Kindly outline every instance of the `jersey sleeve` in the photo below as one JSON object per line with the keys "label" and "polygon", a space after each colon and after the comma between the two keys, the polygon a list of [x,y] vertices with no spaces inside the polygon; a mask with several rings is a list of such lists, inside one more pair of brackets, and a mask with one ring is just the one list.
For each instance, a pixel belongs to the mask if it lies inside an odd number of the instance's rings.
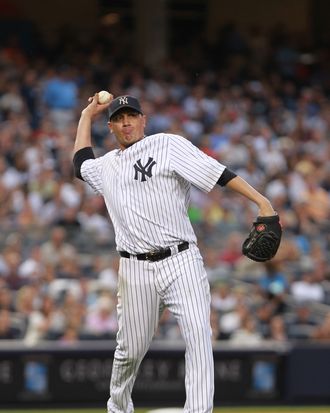
{"label": "jersey sleeve", "polygon": [[205,192],[209,192],[215,185],[226,167],[215,159],[207,155],[185,138],[177,135],[170,135],[169,142],[169,147],[171,167],[176,173],[193,185]]}
{"label": "jersey sleeve", "polygon": [[97,194],[103,195],[102,175],[102,157],[94,159],[89,159],[83,162],[80,169],[83,180],[89,184],[94,190]]}

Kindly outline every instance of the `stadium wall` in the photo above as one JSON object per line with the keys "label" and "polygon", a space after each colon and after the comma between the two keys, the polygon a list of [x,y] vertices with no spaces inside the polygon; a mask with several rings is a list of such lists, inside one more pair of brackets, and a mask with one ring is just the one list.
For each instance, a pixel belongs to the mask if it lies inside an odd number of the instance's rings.
{"label": "stadium wall", "polygon": [[[216,345],[214,349],[215,377],[215,405],[325,404],[330,403],[330,372],[327,361],[330,360],[330,346],[321,344],[305,345],[282,345],[270,343],[266,346],[258,347],[240,347],[223,344]],[[115,346],[115,342],[86,342],[71,346],[42,344],[32,348],[26,347],[19,343],[1,344],[0,349],[0,409],[4,407],[71,405],[103,405],[107,399],[112,360]],[[168,406],[182,405],[185,397],[184,388],[184,349],[181,343],[167,344],[154,342],[141,366],[140,372],[134,388],[134,401],[137,406]]]}

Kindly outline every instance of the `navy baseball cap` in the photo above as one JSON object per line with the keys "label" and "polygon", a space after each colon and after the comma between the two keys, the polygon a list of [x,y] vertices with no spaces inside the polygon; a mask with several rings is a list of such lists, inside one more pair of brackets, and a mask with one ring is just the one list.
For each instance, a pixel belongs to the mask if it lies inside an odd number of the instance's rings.
{"label": "navy baseball cap", "polygon": [[112,101],[109,107],[109,118],[111,121],[111,117],[119,111],[123,109],[128,108],[132,109],[140,113],[141,114],[143,114],[140,104],[137,98],[134,97],[129,95],[124,95],[118,97]]}

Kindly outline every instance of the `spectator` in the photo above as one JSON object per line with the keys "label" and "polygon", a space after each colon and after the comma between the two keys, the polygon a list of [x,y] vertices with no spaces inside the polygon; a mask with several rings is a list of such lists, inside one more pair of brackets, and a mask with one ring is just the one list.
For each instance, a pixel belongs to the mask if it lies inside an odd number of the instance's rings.
{"label": "spectator", "polygon": [[20,264],[18,268],[18,274],[21,278],[27,282],[35,280],[35,281],[39,281],[41,276],[44,269],[42,262],[41,255],[41,251],[39,246],[34,246],[31,250],[29,255]]}
{"label": "spectator", "polygon": [[72,294],[70,290],[64,291],[64,292],[60,301],[61,303],[61,311],[63,312],[65,321],[63,333],[61,334],[65,334],[65,331],[69,328],[74,330],[79,337],[79,339],[83,337],[84,324],[86,316],[86,306],[84,300],[79,296]]}
{"label": "spectator", "polygon": [[118,285],[118,274],[119,258],[116,256],[114,256],[109,259],[107,257],[100,261],[104,261],[102,262],[97,270],[96,280],[98,285],[100,289],[110,290],[112,293],[116,294]]}
{"label": "spectator", "polygon": [[271,302],[267,301],[264,301],[257,307],[256,312],[256,317],[257,327],[258,331],[262,334],[263,338],[267,339],[271,336],[270,327],[271,321],[274,315],[274,307]]}
{"label": "spectator", "polygon": [[323,286],[315,281],[314,274],[313,270],[304,273],[299,281],[299,279],[292,282],[291,287],[291,293],[294,299],[298,302],[323,302],[325,298],[325,294],[324,291]]}
{"label": "spectator", "polygon": [[158,328],[155,337],[157,339],[178,341],[183,340],[180,330],[175,318],[167,308],[165,308],[160,318]]}
{"label": "spectator", "polygon": [[52,227],[49,239],[41,245],[41,252],[42,262],[46,264],[51,264],[57,266],[66,258],[74,259],[76,255],[76,249],[70,244],[66,242],[66,238],[67,234],[65,229],[61,226],[57,226],[53,228]]}
{"label": "spectator", "polygon": [[81,212],[78,213],[78,219],[83,230],[88,234],[93,237],[94,241],[95,242],[100,245],[109,243],[114,241],[114,236],[113,231],[109,223],[109,221],[102,212],[104,208],[103,202],[100,198],[95,196],[91,196],[84,201],[82,207]]}
{"label": "spectator", "polygon": [[4,283],[1,286],[1,278],[0,281],[0,310],[5,310],[10,311],[8,312],[14,311],[14,294],[12,289],[10,289],[8,285]]}
{"label": "spectator", "polygon": [[270,327],[268,339],[275,341],[282,342],[286,341],[288,340],[288,336],[286,327],[285,322],[283,317],[279,315],[275,315],[270,321]]}
{"label": "spectator", "polygon": [[211,307],[211,312],[210,317],[211,321],[212,337],[213,343],[215,343],[219,340],[226,340],[228,339],[228,335],[222,333],[220,325],[219,314],[217,311],[212,308]]}
{"label": "spectator", "polygon": [[62,312],[58,309],[56,309],[55,304],[52,298],[48,296],[46,296],[41,299],[40,307],[34,308],[28,316],[26,333],[24,337],[24,342],[28,345],[34,345],[46,339],[50,339],[55,336],[55,337],[63,330],[64,326],[64,317]]}
{"label": "spectator", "polygon": [[231,289],[227,282],[217,282],[213,287],[211,293],[211,303],[213,308],[218,312],[223,313],[231,311],[234,309],[237,303],[234,295],[232,294]]}
{"label": "spectator", "polygon": [[266,297],[272,298],[273,296],[287,291],[289,285],[287,280],[285,276],[281,270],[278,262],[274,261],[270,261],[264,264],[265,269],[265,273],[261,278],[259,284]]}
{"label": "spectator", "polygon": [[63,333],[59,338],[60,343],[66,345],[73,345],[79,341],[80,339],[80,330],[74,325],[67,325],[65,328]]}
{"label": "spectator", "polygon": [[246,345],[254,345],[262,343],[262,338],[261,334],[257,331],[257,327],[256,322],[253,316],[247,315],[242,321],[240,327],[231,334],[230,339],[231,343],[243,346]]}
{"label": "spectator", "polygon": [[305,211],[309,220],[321,224],[326,222],[330,217],[330,201],[329,194],[326,190],[321,187],[321,181],[317,174],[317,171],[311,171],[311,174],[306,175],[305,180],[306,185],[306,189],[303,194],[303,202]]}
{"label": "spectator", "polygon": [[12,321],[11,317],[11,313],[6,309],[0,309],[0,340],[5,340],[20,339],[21,337],[21,333],[22,333],[19,328],[15,327],[15,326]]}
{"label": "spectator", "polygon": [[99,298],[95,306],[87,310],[86,319],[84,330],[85,330],[85,334],[90,334],[88,335],[101,338],[114,338],[116,334],[117,330],[117,321],[115,307],[115,302],[110,295],[103,295],[99,297]]}
{"label": "spectator", "polygon": [[330,339],[330,312],[328,312],[324,318],[324,319],[321,324],[320,324],[316,327],[311,335],[312,338],[318,340],[325,340],[329,341]]}
{"label": "spectator", "polygon": [[42,93],[42,99],[46,107],[49,111],[49,117],[57,131],[63,131],[75,118],[75,112],[78,102],[78,88],[73,76],[74,69],[71,67],[63,65],[50,75],[49,79],[45,81]]}
{"label": "spectator", "polygon": [[320,323],[319,322],[319,318],[313,314],[310,304],[311,303],[305,302],[299,302],[295,309],[294,313],[293,314],[288,320],[288,324],[291,325],[302,325],[315,326]]}
{"label": "spectator", "polygon": [[76,232],[78,232],[81,227],[81,223],[79,221],[77,217],[78,211],[76,207],[68,207],[64,209],[64,210],[61,217],[56,221],[56,226],[60,226],[64,227],[68,235],[72,237]]}
{"label": "spectator", "polygon": [[3,255],[4,264],[6,269],[4,276],[6,283],[12,290],[18,290],[24,283],[19,274],[19,267],[21,259],[19,253],[9,249],[7,249]]}
{"label": "spectator", "polygon": [[320,319],[313,314],[309,303],[302,302],[297,305],[293,314],[293,315],[286,317],[287,323],[288,338],[298,340],[305,339],[311,339],[314,333],[316,326],[320,323]]}
{"label": "spectator", "polygon": [[243,239],[242,234],[235,231],[232,231],[228,237],[225,247],[222,250],[219,257],[220,263],[223,262],[233,266],[241,259],[242,255],[242,247]]}
{"label": "spectator", "polygon": [[234,332],[240,329],[243,324],[245,319],[249,316],[249,308],[243,303],[238,303],[235,308],[231,311],[221,315],[220,320],[220,330],[224,336],[222,337],[230,338]]}

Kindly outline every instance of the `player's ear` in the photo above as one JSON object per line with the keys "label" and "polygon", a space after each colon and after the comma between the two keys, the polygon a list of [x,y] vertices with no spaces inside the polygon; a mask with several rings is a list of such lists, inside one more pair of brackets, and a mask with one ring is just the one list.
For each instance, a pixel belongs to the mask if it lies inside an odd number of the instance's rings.
{"label": "player's ear", "polygon": [[108,126],[108,127],[110,131],[110,133],[114,133],[113,132],[111,124],[111,121],[109,121],[107,122]]}

